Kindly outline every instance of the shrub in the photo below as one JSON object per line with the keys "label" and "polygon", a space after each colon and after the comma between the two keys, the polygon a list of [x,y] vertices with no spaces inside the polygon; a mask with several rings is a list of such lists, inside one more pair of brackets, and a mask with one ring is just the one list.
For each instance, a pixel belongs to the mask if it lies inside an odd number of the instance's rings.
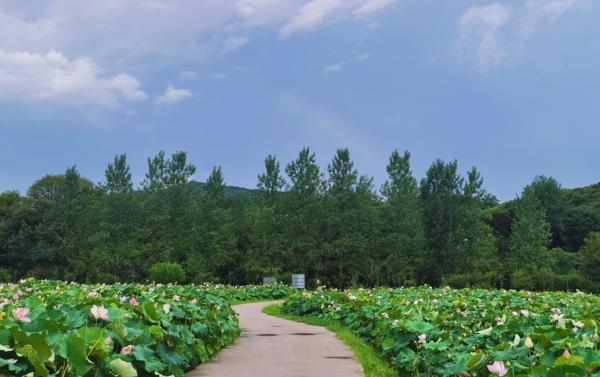
{"label": "shrub", "polygon": [[0,283],[5,283],[10,281],[11,279],[11,275],[9,270],[3,267],[0,267]]}
{"label": "shrub", "polygon": [[442,278],[442,285],[446,285],[455,288],[468,288],[472,287],[487,288],[495,287],[500,285],[500,278],[495,272],[491,271],[489,272],[475,272],[464,274],[451,274]]}
{"label": "shrub", "polygon": [[593,284],[581,273],[577,271],[573,270],[565,274],[556,275],[555,278],[556,284],[552,287],[554,291],[555,290],[563,290],[572,291],[576,289],[587,291],[593,291]]}
{"label": "shrub", "polygon": [[583,270],[589,279],[596,283],[600,283],[600,232],[594,232],[596,233],[591,233],[587,236],[583,245],[580,252],[583,259],[582,264]]}
{"label": "shrub", "polygon": [[535,287],[535,281],[532,276],[533,274],[529,271],[519,269],[512,274],[511,279],[511,288],[519,290],[533,290]]}
{"label": "shrub", "polygon": [[167,283],[184,282],[186,277],[183,267],[179,263],[165,262],[161,262],[153,265],[149,270],[149,279],[159,283]]}

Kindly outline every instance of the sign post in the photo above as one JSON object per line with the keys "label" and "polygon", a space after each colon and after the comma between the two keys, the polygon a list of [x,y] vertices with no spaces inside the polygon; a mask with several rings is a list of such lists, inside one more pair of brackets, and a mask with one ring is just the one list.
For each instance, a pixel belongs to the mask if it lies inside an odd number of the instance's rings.
{"label": "sign post", "polygon": [[304,289],[305,287],[305,275],[303,274],[292,274],[292,287],[296,289]]}

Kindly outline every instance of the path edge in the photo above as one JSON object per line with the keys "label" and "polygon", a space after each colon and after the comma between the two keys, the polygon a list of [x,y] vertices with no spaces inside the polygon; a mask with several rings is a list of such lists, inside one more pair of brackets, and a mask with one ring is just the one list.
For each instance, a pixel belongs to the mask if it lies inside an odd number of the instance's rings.
{"label": "path edge", "polygon": [[262,312],[267,315],[283,319],[315,326],[323,327],[335,334],[337,338],[350,348],[356,360],[360,364],[363,374],[367,377],[397,377],[398,374],[389,363],[380,356],[371,345],[366,342],[356,335],[350,330],[346,328],[338,321],[313,317],[301,316],[288,314],[281,311],[281,303],[276,303],[263,307]]}

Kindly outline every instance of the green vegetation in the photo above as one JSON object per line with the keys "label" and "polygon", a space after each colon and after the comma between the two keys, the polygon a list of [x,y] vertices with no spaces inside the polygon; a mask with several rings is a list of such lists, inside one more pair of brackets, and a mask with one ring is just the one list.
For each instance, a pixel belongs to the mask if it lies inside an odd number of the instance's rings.
{"label": "green vegetation", "polygon": [[117,376],[122,377],[167,375],[183,376],[184,372],[207,360],[226,345],[230,344],[240,333],[237,318],[230,306],[230,301],[251,301],[260,298],[281,298],[289,293],[291,289],[282,286],[264,287],[251,286],[239,287],[218,285],[184,286],[177,285],[147,284],[82,285],[57,281],[40,281],[29,279],[16,284],[0,284],[0,376]]}
{"label": "green vegetation", "polygon": [[533,293],[529,291],[437,288],[421,286],[412,288],[390,289],[355,289],[346,291],[319,289],[315,291],[298,293],[289,298],[282,306],[283,313],[317,319],[326,323],[338,323],[372,345],[381,356],[390,362],[400,376],[583,376],[600,377],[600,296],[578,292]]}
{"label": "green vegetation", "polygon": [[71,166],[63,175],[48,175],[35,182],[24,196],[16,192],[0,193],[0,281],[13,281],[26,277],[70,280],[85,283],[151,281],[194,283],[208,282],[234,284],[259,283],[264,276],[274,276],[280,281],[289,281],[291,273],[306,273],[309,286],[327,285],[331,287],[374,286],[450,285],[456,287],[523,288],[533,290],[600,290],[598,235],[600,231],[600,184],[584,188],[565,190],[551,177],[536,177],[515,200],[499,205],[494,197],[484,189],[481,173],[474,167],[462,175],[456,161],[434,161],[419,183],[411,171],[410,153],[393,151],[387,166],[388,180],[376,190],[372,178],[359,174],[348,150],[340,148],[324,170],[317,163],[316,155],[304,147],[296,159],[282,166],[274,156],[267,157],[255,191],[226,187],[223,170],[216,166],[204,183],[190,181],[196,170],[183,151],[168,156],[162,152],[151,158],[141,187],[134,187],[126,155],[118,155],[106,168],[106,179],[94,185]]}
{"label": "green vegetation", "polygon": [[283,313],[279,304],[273,304],[262,309],[264,313],[270,315],[298,322],[302,322],[311,325],[324,327],[335,333],[338,338],[350,347],[362,367],[366,377],[394,377],[398,374],[392,369],[390,365],[379,356],[372,347],[362,340],[339,322],[335,320],[315,317],[309,317]]}
{"label": "green vegetation", "polygon": [[180,264],[176,263],[168,262],[159,262],[150,267],[149,272],[149,276],[150,280],[159,283],[174,283],[181,282],[185,281],[185,272]]}

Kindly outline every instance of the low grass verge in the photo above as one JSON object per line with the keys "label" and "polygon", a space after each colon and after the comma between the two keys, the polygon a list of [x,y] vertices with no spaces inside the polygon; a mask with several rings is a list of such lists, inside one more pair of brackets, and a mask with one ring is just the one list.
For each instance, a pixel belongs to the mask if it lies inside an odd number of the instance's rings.
{"label": "low grass verge", "polygon": [[388,363],[379,356],[373,348],[337,321],[311,317],[306,317],[282,313],[279,303],[262,308],[263,313],[281,318],[312,325],[324,327],[335,333],[338,338],[350,347],[363,369],[366,377],[397,377],[398,375]]}
{"label": "low grass verge", "polygon": [[242,300],[234,300],[228,301],[231,306],[236,305],[244,304],[259,303],[263,302],[280,301],[285,301],[286,297],[282,298],[275,298],[277,299],[271,298],[262,298],[258,299]]}

